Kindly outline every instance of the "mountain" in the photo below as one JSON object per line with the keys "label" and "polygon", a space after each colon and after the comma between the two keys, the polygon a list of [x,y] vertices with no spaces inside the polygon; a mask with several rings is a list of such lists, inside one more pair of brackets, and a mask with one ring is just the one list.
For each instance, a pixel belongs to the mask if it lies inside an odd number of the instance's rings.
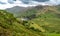
{"label": "mountain", "polygon": [[[19,22],[18,19],[13,16],[13,14],[9,13],[8,12],[4,10],[0,10],[0,36],[43,36],[45,35],[41,32],[37,30],[39,29],[36,29],[32,28],[27,25],[26,26],[22,24],[24,24],[27,23],[20,20]],[[33,29],[35,30],[32,30]]]}
{"label": "mountain", "polygon": [[60,34],[60,27],[59,29],[60,25],[60,5],[56,6],[44,6],[38,5],[40,6],[37,6],[31,9],[21,13],[19,11],[20,15],[19,17],[18,15],[18,18],[22,18],[29,19],[28,22],[27,22],[23,25],[29,25],[27,24],[31,25],[28,27],[35,28],[32,30],[37,29],[38,29],[42,32],[47,36],[59,36]]}
{"label": "mountain", "polygon": [[33,8],[34,7],[25,7],[15,6],[15,7],[4,9],[10,13],[14,14],[15,16],[16,17],[20,15],[20,13],[24,13],[24,12]]}
{"label": "mountain", "polygon": [[9,12],[14,14],[15,15],[19,12],[26,10],[26,8],[24,7],[15,6],[15,7],[4,9],[7,10]]}
{"label": "mountain", "polygon": [[14,12],[15,13],[21,11],[25,9],[25,7],[22,7],[16,6],[14,7],[5,9],[8,11],[12,13]]}
{"label": "mountain", "polygon": [[15,12],[11,13],[9,12],[4,10],[0,10],[0,34],[1,32],[0,36],[60,36],[60,5],[56,6],[47,6],[49,5],[45,6],[38,5],[38,6],[30,8],[29,7],[26,11],[24,8],[24,11],[20,11],[16,13],[17,17],[16,16],[15,18],[13,13]]}
{"label": "mountain", "polygon": [[[16,14],[16,17],[23,17],[30,16],[34,14],[35,15],[39,9],[40,11],[44,8],[49,6],[45,5],[47,6],[39,5],[38,6],[32,7],[28,7],[24,8],[24,6],[22,9],[17,6],[13,8],[9,8],[5,10],[12,12],[15,16]],[[17,7],[19,8],[16,8]],[[21,10],[20,11],[20,9],[21,9]],[[15,10],[15,11],[14,12],[14,10]],[[17,11],[16,12],[16,10],[17,10]]]}

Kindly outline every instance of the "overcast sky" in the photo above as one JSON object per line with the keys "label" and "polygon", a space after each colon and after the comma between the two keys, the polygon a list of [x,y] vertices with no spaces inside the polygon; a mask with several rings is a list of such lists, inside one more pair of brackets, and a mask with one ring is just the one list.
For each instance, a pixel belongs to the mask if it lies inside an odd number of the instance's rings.
{"label": "overcast sky", "polygon": [[60,4],[60,0],[0,0],[0,9],[4,9],[9,8],[16,6],[20,6],[25,7],[31,6],[42,5],[56,5]]}

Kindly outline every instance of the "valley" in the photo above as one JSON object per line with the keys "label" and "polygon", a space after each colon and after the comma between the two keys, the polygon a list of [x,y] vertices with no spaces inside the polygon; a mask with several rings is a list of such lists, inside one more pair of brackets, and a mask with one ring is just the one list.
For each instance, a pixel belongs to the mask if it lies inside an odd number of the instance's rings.
{"label": "valley", "polygon": [[[39,5],[35,7],[30,7],[26,8],[22,7],[18,7],[18,6],[4,10],[0,10],[0,36],[60,36],[60,6],[59,5],[55,6],[45,6]],[[16,8],[17,8],[17,9],[16,10]],[[20,10],[21,10],[21,11],[20,12]],[[16,15],[16,16],[15,17],[15,15]]]}

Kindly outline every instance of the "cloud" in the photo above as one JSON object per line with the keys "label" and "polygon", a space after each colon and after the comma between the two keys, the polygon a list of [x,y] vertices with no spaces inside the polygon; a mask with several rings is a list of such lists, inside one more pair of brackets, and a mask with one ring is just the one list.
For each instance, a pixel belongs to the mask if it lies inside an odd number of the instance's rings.
{"label": "cloud", "polygon": [[34,0],[32,1],[43,2],[48,1],[50,0]]}
{"label": "cloud", "polygon": [[1,2],[0,3],[1,4],[5,4],[7,3]]}
{"label": "cloud", "polygon": [[9,8],[16,6],[20,6],[25,7],[31,6],[42,5],[56,5],[60,4],[60,0],[0,0],[0,9],[4,9]]}
{"label": "cloud", "polygon": [[0,2],[5,3],[7,3],[8,0],[0,0]]}
{"label": "cloud", "polygon": [[54,5],[59,5],[60,4],[60,0],[50,0],[46,2],[44,3],[46,3]]}

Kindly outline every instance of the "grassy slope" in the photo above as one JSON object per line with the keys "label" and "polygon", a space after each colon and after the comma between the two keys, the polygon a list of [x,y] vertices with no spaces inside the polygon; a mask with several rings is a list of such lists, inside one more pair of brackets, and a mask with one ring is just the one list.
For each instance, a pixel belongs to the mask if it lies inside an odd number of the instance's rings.
{"label": "grassy slope", "polygon": [[[60,34],[60,11],[56,10],[59,8],[55,9],[57,8],[51,8],[51,6],[48,10],[46,7],[47,11],[46,10],[42,13],[40,13],[38,17],[32,20],[30,20],[41,26],[41,28],[42,26],[44,30],[45,28],[46,32],[48,32],[51,34],[46,34],[46,36],[59,36]],[[54,34],[54,33],[58,33],[59,34]],[[51,10],[50,11],[50,9],[51,9]],[[52,9],[53,9],[53,10],[52,11]],[[44,12],[45,12],[45,13],[44,14]],[[37,13],[37,15],[38,15],[38,14]]]}
{"label": "grassy slope", "polygon": [[[48,36],[46,35],[51,36],[59,36],[60,34],[60,11],[57,10],[60,9],[60,8],[52,7],[46,7],[45,9],[40,10],[39,9],[37,14],[36,12],[37,17],[29,21],[31,26],[32,27],[36,28],[34,29],[39,29],[40,31],[44,32],[45,30],[46,33],[50,33],[45,35]],[[33,23],[33,27],[32,24],[32,22]],[[43,30],[44,31],[42,31],[42,30]],[[55,34],[54,35],[54,33],[55,33]]]}
{"label": "grassy slope", "polygon": [[[55,7],[57,6],[53,7],[55,6],[47,6],[41,7],[43,6],[37,6],[37,7],[31,10],[25,11],[27,12],[20,14],[22,15],[18,17],[28,17],[32,19],[28,21],[29,22],[25,24],[29,24],[29,26],[32,30],[32,27],[35,32],[35,30],[40,31],[48,34],[45,35],[47,36],[59,36],[60,35],[60,6]],[[31,17],[34,15],[35,15],[35,18]],[[58,35],[58,34],[59,34],[59,35]]]}
{"label": "grassy slope", "polygon": [[60,36],[60,34],[52,33],[47,33],[46,36]]}
{"label": "grassy slope", "polygon": [[[5,36],[5,35],[8,36],[8,35],[6,35],[7,33],[10,34],[10,36],[13,36],[14,35],[14,36],[45,36],[41,32],[46,33],[46,36],[59,36],[60,35],[60,28],[59,27],[60,27],[60,11],[58,10],[59,8],[56,8],[56,7],[49,7],[48,6],[44,8],[42,8],[42,10],[41,9],[39,9],[38,8],[36,9],[34,8],[33,10],[29,10],[24,13],[21,14],[19,17],[28,17],[32,19],[28,21],[25,21],[23,23],[21,23],[22,21],[20,21],[20,24],[19,21],[16,18],[13,17],[13,15],[9,13],[7,13],[6,11],[2,11],[0,10],[0,29],[2,32],[1,32],[3,34],[3,36]],[[35,15],[35,18],[32,17],[33,15]],[[3,12],[2,14],[1,12]],[[6,12],[5,14],[4,12]],[[4,34],[4,32],[6,33]],[[39,7],[40,8],[40,7]],[[37,9],[38,9],[38,10]],[[22,25],[23,24],[23,25]],[[1,30],[2,29],[2,30]],[[5,31],[6,31],[6,32]],[[59,35],[58,35],[59,34]]]}
{"label": "grassy slope", "polygon": [[8,11],[0,10],[0,36],[43,36],[42,32],[41,34],[32,30],[27,29],[27,28],[20,23],[19,22],[13,15],[14,14],[8,13],[6,12]]}

